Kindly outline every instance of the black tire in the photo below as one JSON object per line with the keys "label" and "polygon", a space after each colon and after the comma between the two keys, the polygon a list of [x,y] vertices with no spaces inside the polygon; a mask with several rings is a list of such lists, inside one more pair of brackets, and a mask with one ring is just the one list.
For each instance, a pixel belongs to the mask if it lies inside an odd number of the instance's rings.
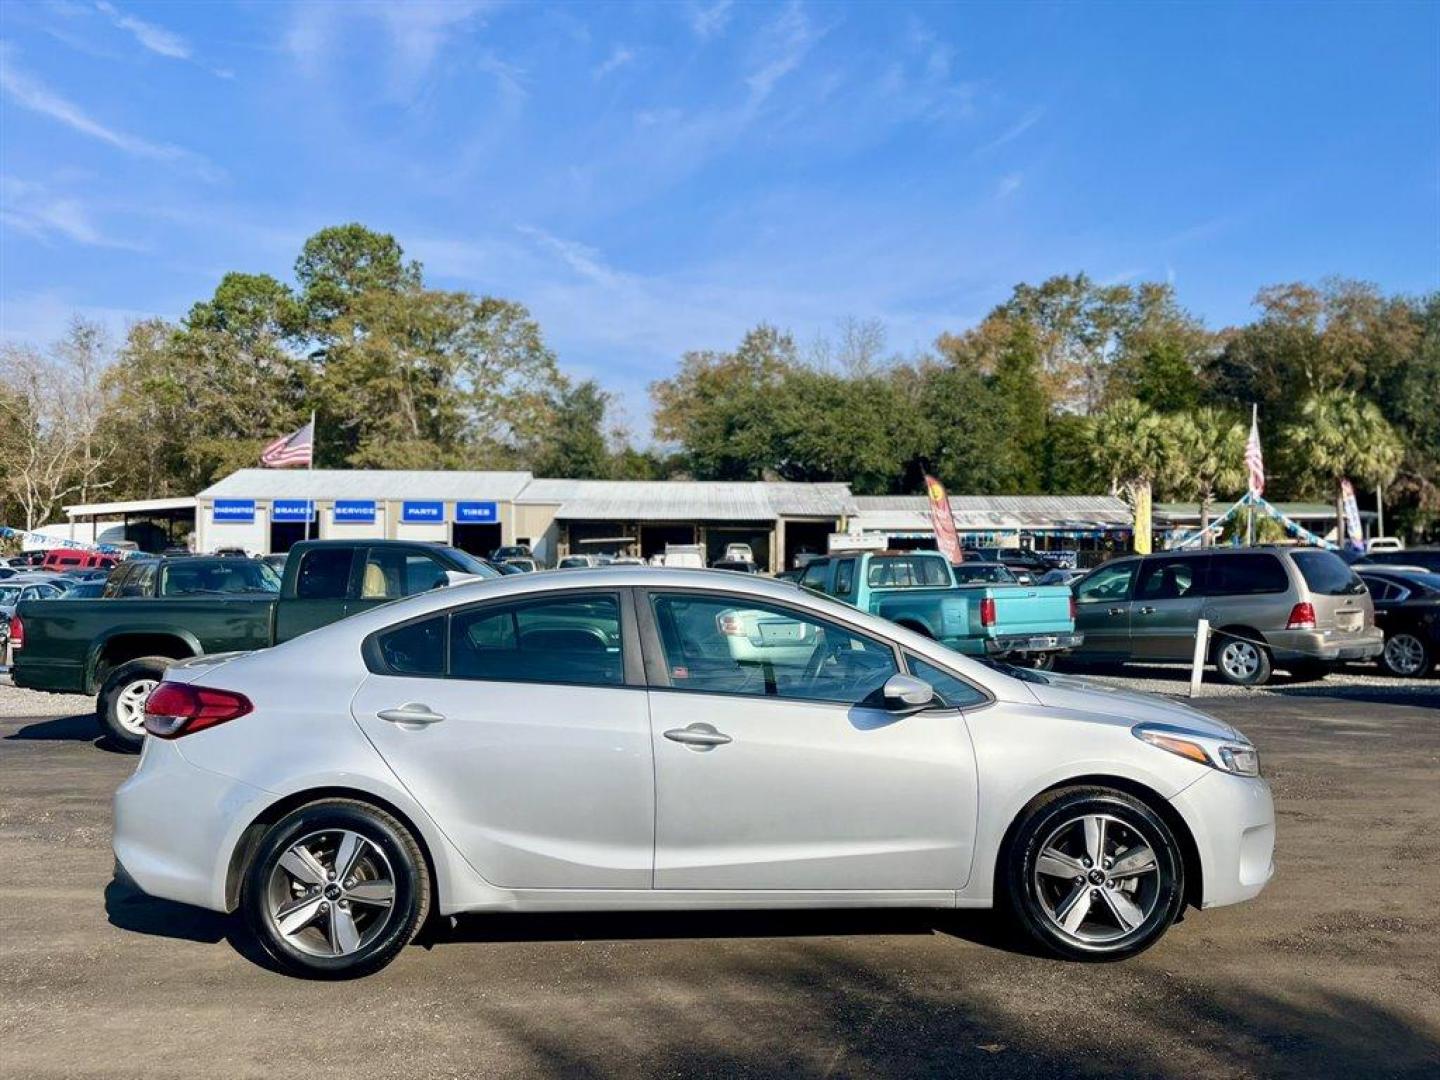
{"label": "black tire", "polygon": [[1333,670],[1332,665],[1322,661],[1295,661],[1287,663],[1286,667],[1293,679],[1303,681],[1316,681],[1325,679]]}
{"label": "black tire", "polygon": [[[266,831],[242,879],[240,911],[251,934],[269,956],[287,973],[316,979],[345,979],[368,975],[386,966],[416,937],[430,909],[430,870],[419,844],[407,827],[390,813],[357,800],[327,799],[297,808]],[[391,875],[393,899],[387,908],[376,910],[356,902],[352,908],[355,922],[373,919],[359,929],[360,946],[343,955],[319,955],[306,949],[337,939],[323,910],[293,938],[281,933],[270,913],[276,886],[273,876],[280,861],[295,844],[318,835],[320,865],[325,866],[324,837],[346,832],[357,833],[381,853]],[[333,861],[327,871],[332,879],[309,894],[322,901],[336,887]],[[327,902],[343,908],[349,901],[332,897]],[[360,884],[379,884],[384,878],[372,878]]]}
{"label": "black tire", "polygon": [[1398,631],[1386,637],[1384,650],[1378,658],[1379,666],[1388,674],[1399,677],[1416,678],[1424,677],[1434,665],[1435,657],[1430,645],[1421,635],[1405,631]]}
{"label": "black tire", "polygon": [[135,728],[128,705],[139,683],[158,683],[173,660],[166,657],[150,656],[132,660],[119,665],[108,674],[97,696],[97,718],[102,735],[114,745],[137,753],[143,742],[144,732]]}
{"label": "black tire", "polygon": [[[1267,683],[1273,671],[1271,656],[1268,649],[1253,635],[1238,636],[1221,632],[1216,637],[1212,653],[1212,659],[1219,677],[1223,682],[1238,686],[1258,686]],[[1232,651],[1236,662],[1230,662]]]}
{"label": "black tire", "polygon": [[[1183,911],[1185,900],[1184,859],[1168,825],[1144,803],[1125,793],[1102,787],[1076,787],[1049,793],[1032,803],[1024,813],[997,869],[998,899],[1018,928],[1044,951],[1063,958],[1084,961],[1118,960],[1134,956],[1154,944]],[[1154,855],[1154,870],[1117,876],[1112,887],[1108,867],[1084,866],[1086,834],[1083,819],[1099,817],[1107,820],[1101,843],[1116,867],[1124,865],[1126,852],[1142,859],[1141,842]],[[1040,870],[1042,846],[1052,868],[1062,847],[1074,856],[1078,880]],[[1076,928],[1068,931],[1059,921],[1065,913],[1077,911],[1080,904],[1086,905]]]}
{"label": "black tire", "polygon": [[1051,671],[1055,669],[1056,657],[1056,652],[1037,652],[1017,654],[1013,662],[1019,667],[1039,671]]}

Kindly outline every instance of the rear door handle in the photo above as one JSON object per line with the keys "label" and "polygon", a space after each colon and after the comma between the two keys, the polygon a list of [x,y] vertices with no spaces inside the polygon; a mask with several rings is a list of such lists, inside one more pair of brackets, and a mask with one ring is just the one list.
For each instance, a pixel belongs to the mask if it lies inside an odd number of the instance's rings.
{"label": "rear door handle", "polygon": [[732,742],[732,738],[716,729],[711,725],[703,723],[695,723],[687,727],[668,730],[663,733],[667,739],[701,750],[707,751]]}
{"label": "rear door handle", "polygon": [[376,714],[382,719],[393,723],[425,726],[442,721],[447,718],[442,714],[434,711],[426,704],[411,702],[392,709],[381,710]]}
{"label": "rear door handle", "polygon": [[1139,614],[1146,615],[1155,613],[1156,609],[1150,606],[1142,606],[1139,610]]}

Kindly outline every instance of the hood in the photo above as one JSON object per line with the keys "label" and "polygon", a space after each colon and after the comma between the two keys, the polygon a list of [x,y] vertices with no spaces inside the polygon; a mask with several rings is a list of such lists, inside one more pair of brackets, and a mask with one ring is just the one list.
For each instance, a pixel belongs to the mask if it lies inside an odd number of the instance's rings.
{"label": "hood", "polygon": [[1185,703],[1151,694],[1108,687],[1081,676],[1046,673],[1035,680],[1027,680],[1028,687],[1042,705],[1111,716],[1114,722],[1132,725],[1144,722],[1169,724],[1216,737],[1248,742],[1240,732],[1229,725]]}

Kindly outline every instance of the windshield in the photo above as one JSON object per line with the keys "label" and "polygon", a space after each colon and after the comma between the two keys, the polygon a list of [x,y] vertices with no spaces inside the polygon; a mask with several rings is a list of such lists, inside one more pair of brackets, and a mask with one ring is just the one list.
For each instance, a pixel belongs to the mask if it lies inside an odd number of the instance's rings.
{"label": "windshield", "polygon": [[0,606],[12,606],[16,604],[21,590],[19,586],[8,586],[0,585]]}
{"label": "windshield", "polygon": [[263,562],[247,559],[226,558],[213,560],[174,563],[164,567],[160,596],[251,594],[253,593],[272,594],[280,593],[281,580],[274,570]]}
{"label": "windshield", "polygon": [[471,574],[487,578],[495,578],[501,576],[501,572],[491,565],[481,561],[468,553],[460,549],[448,548],[448,552],[462,567],[465,573]]}
{"label": "windshield", "polygon": [[1295,551],[1292,556],[1310,590],[1321,595],[1353,595],[1365,592],[1365,585],[1358,575],[1337,556],[1327,551]]}
{"label": "windshield", "polygon": [[953,567],[954,574],[957,584],[984,583],[1016,583],[1018,579],[1005,565],[971,565],[961,564]]}

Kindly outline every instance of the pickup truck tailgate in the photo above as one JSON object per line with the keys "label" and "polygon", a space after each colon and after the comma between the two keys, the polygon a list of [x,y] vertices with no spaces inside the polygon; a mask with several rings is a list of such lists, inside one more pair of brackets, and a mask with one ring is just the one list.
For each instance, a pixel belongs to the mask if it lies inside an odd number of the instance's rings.
{"label": "pickup truck tailgate", "polygon": [[1052,634],[1072,631],[1074,627],[1071,611],[1071,591],[1068,586],[990,586],[985,592],[994,598],[996,612],[994,632],[1001,635]]}

